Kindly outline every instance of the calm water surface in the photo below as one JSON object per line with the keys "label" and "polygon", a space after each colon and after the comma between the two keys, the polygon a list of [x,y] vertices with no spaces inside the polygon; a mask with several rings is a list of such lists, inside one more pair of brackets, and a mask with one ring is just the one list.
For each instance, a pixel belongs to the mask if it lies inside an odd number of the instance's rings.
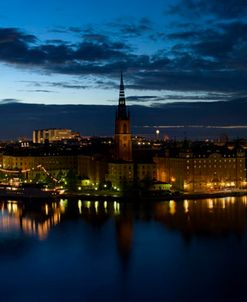
{"label": "calm water surface", "polygon": [[0,301],[6,302],[21,301],[139,301],[247,301],[247,197],[238,198],[228,197],[216,199],[161,202],[144,205],[120,204],[116,202],[74,201],[62,200],[56,203],[33,203],[33,205],[21,204],[14,201],[0,202]]}

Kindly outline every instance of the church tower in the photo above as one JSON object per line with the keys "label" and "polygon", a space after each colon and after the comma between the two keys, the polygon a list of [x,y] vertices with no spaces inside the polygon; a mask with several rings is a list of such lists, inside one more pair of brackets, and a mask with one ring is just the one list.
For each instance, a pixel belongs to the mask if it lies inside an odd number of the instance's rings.
{"label": "church tower", "polygon": [[124,89],[123,76],[121,72],[120,88],[119,97],[119,101],[116,113],[115,126],[115,135],[114,139],[115,147],[115,159],[117,160],[132,161],[132,147],[131,134],[130,119],[130,115],[126,108],[125,97]]}

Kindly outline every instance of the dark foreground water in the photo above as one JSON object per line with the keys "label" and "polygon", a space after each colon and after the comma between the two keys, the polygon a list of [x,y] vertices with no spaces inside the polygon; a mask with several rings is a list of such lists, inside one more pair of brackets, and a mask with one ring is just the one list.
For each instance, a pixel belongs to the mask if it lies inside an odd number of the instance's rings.
{"label": "dark foreground water", "polygon": [[108,202],[72,201],[62,200],[58,203],[27,205],[12,201],[0,203],[0,302],[23,301],[60,301],[204,301],[247,301],[247,198],[229,198],[211,199],[194,201],[162,202],[146,205],[120,204],[116,202]]}

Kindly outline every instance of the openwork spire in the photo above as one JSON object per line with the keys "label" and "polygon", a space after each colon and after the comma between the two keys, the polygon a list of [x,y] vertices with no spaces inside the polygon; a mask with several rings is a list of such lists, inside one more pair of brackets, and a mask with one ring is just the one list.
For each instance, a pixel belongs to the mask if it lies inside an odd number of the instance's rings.
{"label": "openwork spire", "polygon": [[121,71],[120,85],[119,92],[119,100],[117,112],[117,118],[123,119],[127,119],[128,117],[126,106],[125,99],[124,84],[123,79],[123,75]]}
{"label": "openwork spire", "polygon": [[121,71],[120,87],[119,94],[119,105],[124,105],[125,107],[125,95],[124,88],[123,75]]}

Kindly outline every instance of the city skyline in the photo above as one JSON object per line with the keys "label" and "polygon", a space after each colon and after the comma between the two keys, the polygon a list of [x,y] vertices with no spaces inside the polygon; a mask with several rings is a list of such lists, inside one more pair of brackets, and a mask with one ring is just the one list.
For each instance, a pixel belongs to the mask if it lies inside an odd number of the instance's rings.
{"label": "city skyline", "polygon": [[247,78],[245,52],[246,48],[247,24],[245,20],[247,6],[245,1],[221,1],[211,0],[206,2],[199,0],[156,1],[154,5],[137,0],[121,2],[109,0],[103,3],[98,0],[86,4],[76,0],[70,1],[37,2],[13,0],[9,3],[0,3],[1,18],[0,35],[0,70],[2,74],[1,103],[19,102],[39,104],[82,104],[115,105],[120,71],[124,71],[126,87],[128,91],[127,104],[155,106],[171,102],[207,102],[237,99],[247,96],[245,85]]}

